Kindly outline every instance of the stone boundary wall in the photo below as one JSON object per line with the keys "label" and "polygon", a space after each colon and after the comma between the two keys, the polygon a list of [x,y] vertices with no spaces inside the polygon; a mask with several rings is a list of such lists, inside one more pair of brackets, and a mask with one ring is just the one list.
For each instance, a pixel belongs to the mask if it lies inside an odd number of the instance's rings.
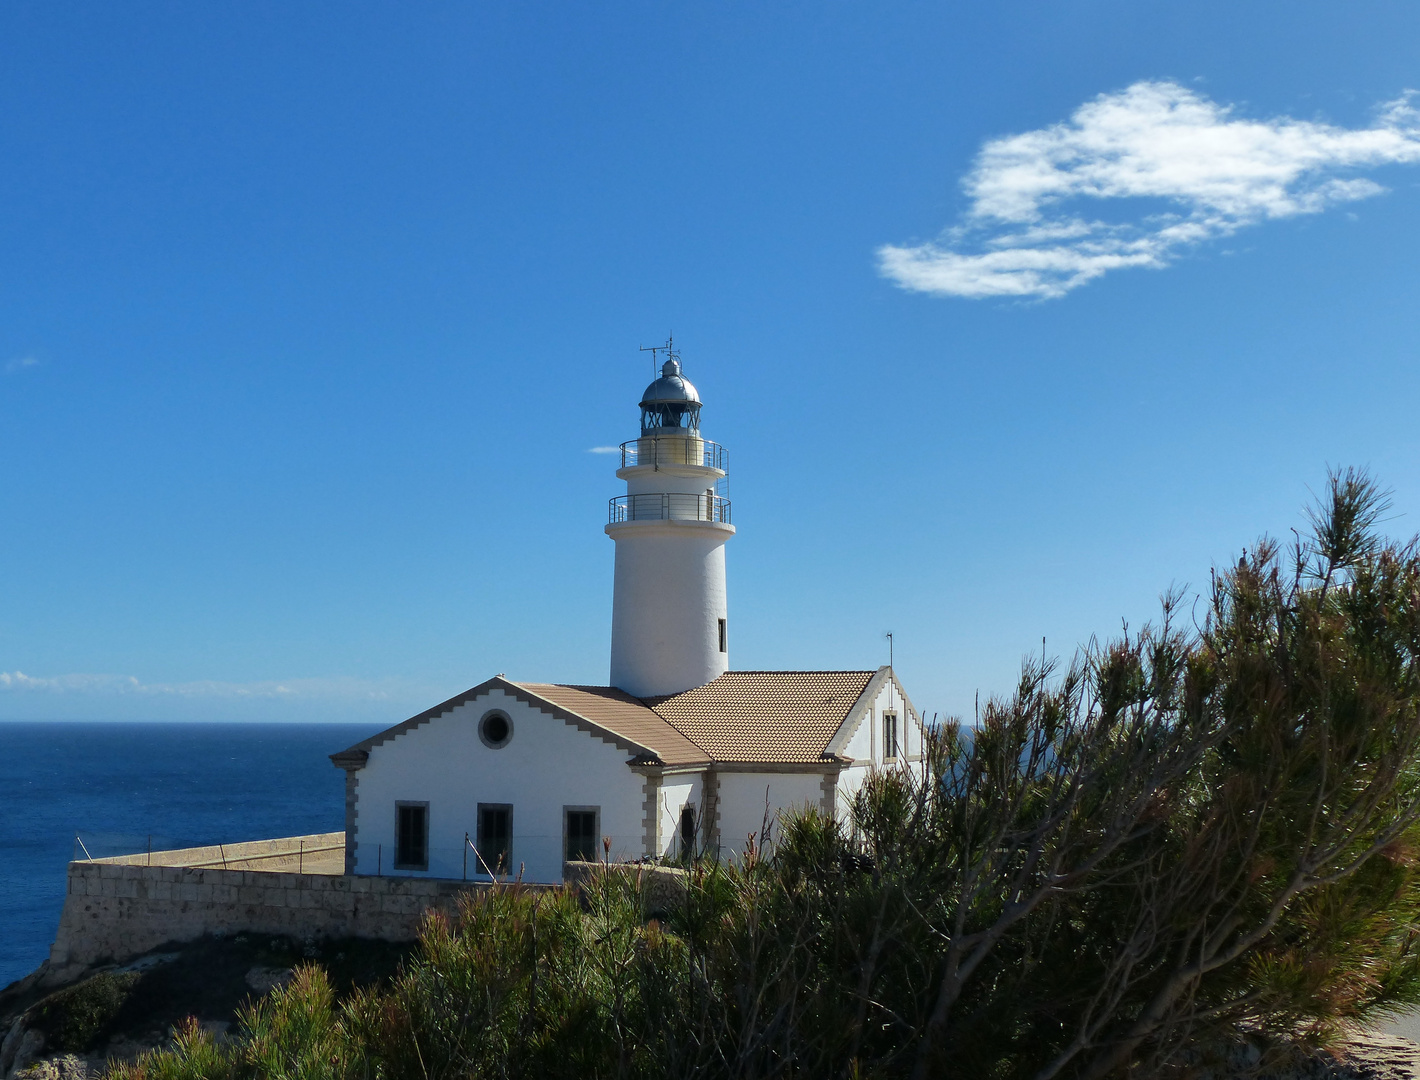
{"label": "stone boundary wall", "polygon": [[426,910],[453,911],[459,893],[488,885],[426,878],[355,876],[120,863],[112,860],[69,863],[66,899],[49,961],[51,973],[104,961],[122,962],[165,943],[192,941],[206,934],[265,933],[308,939],[354,936],[390,941],[413,940]]}
{"label": "stone boundary wall", "polygon": [[[263,933],[302,939],[357,937],[389,941],[412,941],[428,910],[454,911],[461,892],[489,888],[491,884],[419,877],[346,875],[327,868],[295,872],[298,858],[323,858],[331,869],[343,866],[343,834],[331,833],[209,848],[183,849],[69,863],[65,901],[49,961],[50,979],[101,962],[121,963],[163,944],[188,942],[209,934]],[[632,870],[652,907],[672,908],[684,895],[688,876],[683,869],[612,863],[610,868]],[[593,886],[609,867],[599,863],[564,863],[565,884],[583,890]],[[227,864],[211,865],[212,851]],[[275,864],[283,869],[241,869]],[[527,885],[534,890],[556,886]]]}
{"label": "stone boundary wall", "polygon": [[601,877],[611,870],[620,873],[628,872],[636,879],[649,912],[665,912],[677,908],[685,901],[690,874],[682,868],[652,864],[570,861],[563,864],[564,884],[583,893],[598,887]]}

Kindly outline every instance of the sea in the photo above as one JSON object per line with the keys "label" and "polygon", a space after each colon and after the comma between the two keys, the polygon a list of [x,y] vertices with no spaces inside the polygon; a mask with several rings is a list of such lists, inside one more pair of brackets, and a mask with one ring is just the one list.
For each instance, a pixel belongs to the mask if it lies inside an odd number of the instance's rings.
{"label": "sea", "polygon": [[156,850],[334,831],[344,828],[344,775],[327,756],[377,732],[380,725],[344,724],[0,722],[0,988],[26,975],[47,958],[64,902],[67,864],[70,860]]}

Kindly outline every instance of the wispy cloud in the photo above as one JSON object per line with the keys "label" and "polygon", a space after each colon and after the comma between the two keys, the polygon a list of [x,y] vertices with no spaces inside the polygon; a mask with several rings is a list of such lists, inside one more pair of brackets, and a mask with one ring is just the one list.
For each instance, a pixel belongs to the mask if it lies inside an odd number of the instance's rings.
{"label": "wispy cloud", "polygon": [[37,357],[31,356],[26,356],[22,357],[14,358],[5,363],[4,370],[6,374],[12,374],[39,366],[41,362]]}
{"label": "wispy cloud", "polygon": [[[1173,81],[1144,81],[1082,105],[1067,122],[986,142],[961,184],[971,203],[960,223],[931,243],[883,246],[877,253],[882,274],[907,290],[962,297],[1056,298],[1110,271],[1130,267],[1163,267],[1184,250],[1265,221],[1312,213],[1382,193],[1384,187],[1355,173],[1366,168],[1420,161],[1420,111],[1413,105],[1414,90],[1378,108],[1373,126],[1353,129],[1284,117],[1260,121],[1236,118],[1232,106],[1220,105]],[[1088,199],[1098,210],[1087,214],[1081,204]]]}
{"label": "wispy cloud", "polygon": [[205,680],[179,683],[146,683],[127,675],[78,673],[41,677],[30,676],[20,671],[0,672],[0,692],[137,696],[157,698],[228,699],[299,699],[382,701],[391,698],[390,688],[383,684],[357,679],[305,678],[289,680],[240,683]]}
{"label": "wispy cloud", "polygon": [[615,454],[620,452],[620,446],[596,446],[588,449],[587,452],[595,454]]}

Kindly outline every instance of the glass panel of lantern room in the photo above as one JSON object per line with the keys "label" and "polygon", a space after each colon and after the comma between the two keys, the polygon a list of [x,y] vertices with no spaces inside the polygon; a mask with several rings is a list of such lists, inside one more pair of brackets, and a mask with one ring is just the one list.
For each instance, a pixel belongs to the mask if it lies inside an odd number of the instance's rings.
{"label": "glass panel of lantern room", "polygon": [[642,409],[642,431],[660,429],[697,431],[700,405],[696,403],[684,402],[657,402],[644,405]]}

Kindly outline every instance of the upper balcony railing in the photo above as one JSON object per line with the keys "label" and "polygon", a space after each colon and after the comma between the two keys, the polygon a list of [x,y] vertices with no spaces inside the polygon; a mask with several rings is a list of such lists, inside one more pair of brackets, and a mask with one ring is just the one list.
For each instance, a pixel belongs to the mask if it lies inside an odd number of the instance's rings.
{"label": "upper balcony railing", "polygon": [[727,472],[727,453],[725,448],[716,443],[693,436],[644,437],[620,444],[621,468],[643,465],[664,466],[685,465],[707,467]]}
{"label": "upper balcony railing", "polygon": [[648,493],[644,494],[619,496],[609,500],[609,524],[631,521],[668,520],[707,521],[729,524],[731,520],[730,499],[708,494],[676,493]]}

